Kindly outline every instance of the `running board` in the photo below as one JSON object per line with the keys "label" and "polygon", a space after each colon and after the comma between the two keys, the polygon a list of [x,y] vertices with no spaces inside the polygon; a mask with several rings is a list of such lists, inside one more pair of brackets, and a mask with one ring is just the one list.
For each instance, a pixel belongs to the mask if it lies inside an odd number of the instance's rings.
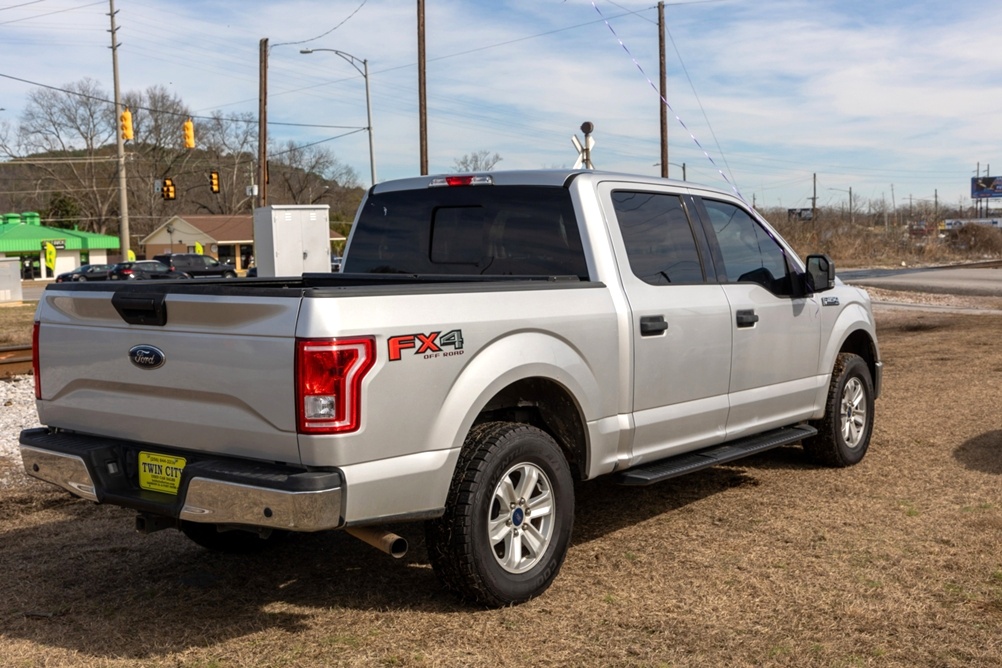
{"label": "running board", "polygon": [[645,464],[619,473],[616,477],[617,484],[632,486],[645,486],[720,464],[729,462],[781,446],[799,442],[818,433],[815,428],[805,425],[783,428],[729,442],[708,448]]}

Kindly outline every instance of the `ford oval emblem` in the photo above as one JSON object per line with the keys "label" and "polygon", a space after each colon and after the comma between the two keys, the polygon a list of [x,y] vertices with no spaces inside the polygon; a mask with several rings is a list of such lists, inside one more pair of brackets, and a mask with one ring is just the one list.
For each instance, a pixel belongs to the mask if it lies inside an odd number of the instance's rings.
{"label": "ford oval emblem", "polygon": [[129,352],[129,357],[132,363],[139,368],[151,370],[159,368],[165,364],[166,358],[165,353],[155,346],[147,345],[138,345],[131,348]]}

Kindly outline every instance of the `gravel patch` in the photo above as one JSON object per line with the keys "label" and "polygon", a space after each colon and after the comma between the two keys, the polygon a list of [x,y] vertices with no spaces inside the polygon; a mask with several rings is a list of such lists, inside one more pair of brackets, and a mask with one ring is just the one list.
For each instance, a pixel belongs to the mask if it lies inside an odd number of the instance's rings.
{"label": "gravel patch", "polygon": [[948,311],[967,314],[989,314],[996,315],[1002,312],[1002,298],[994,297],[930,293],[895,290],[865,286],[858,286],[865,290],[870,296],[875,307],[892,308],[921,309],[932,311]]}
{"label": "gravel patch", "polygon": [[6,489],[16,485],[23,484],[28,480],[22,469],[18,445],[19,434],[22,429],[40,426],[35,406],[33,381],[31,376],[17,376],[0,380],[0,489]]}

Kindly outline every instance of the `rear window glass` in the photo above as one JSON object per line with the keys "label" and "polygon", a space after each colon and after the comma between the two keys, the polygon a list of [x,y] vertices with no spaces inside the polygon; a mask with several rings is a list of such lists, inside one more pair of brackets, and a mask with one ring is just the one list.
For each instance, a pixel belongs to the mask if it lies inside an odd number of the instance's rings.
{"label": "rear window glass", "polygon": [[381,273],[515,275],[569,275],[587,279],[587,269],[578,227],[568,191],[562,188],[517,186],[475,186],[471,187],[445,187],[383,193],[372,196],[367,200],[354,230],[343,268],[345,272]]}
{"label": "rear window glass", "polygon": [[679,196],[660,193],[620,191],[613,193],[612,198],[631,268],[635,276],[652,285],[700,283],[704,280],[702,268],[695,240],[686,214]]}

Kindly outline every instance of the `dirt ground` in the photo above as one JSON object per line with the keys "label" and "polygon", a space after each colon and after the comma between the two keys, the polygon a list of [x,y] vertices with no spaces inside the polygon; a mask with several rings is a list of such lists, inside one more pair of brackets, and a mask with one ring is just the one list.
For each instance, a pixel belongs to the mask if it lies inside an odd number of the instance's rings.
{"label": "dirt ground", "polygon": [[0,664],[14,666],[553,666],[997,666],[1002,664],[1002,376],[1001,315],[976,316],[880,309],[877,317],[886,372],[870,454],[855,468],[832,470],[806,465],[799,447],[786,448],[648,488],[622,488],[601,480],[578,485],[574,541],[560,576],[545,596],[513,609],[482,610],[466,608],[441,591],[428,564],[420,526],[399,526],[413,548],[398,562],[344,534],[299,535],[266,555],[233,557],[205,552],[172,530],[145,536],[133,532],[133,513],[77,500],[37,482],[0,493]]}

